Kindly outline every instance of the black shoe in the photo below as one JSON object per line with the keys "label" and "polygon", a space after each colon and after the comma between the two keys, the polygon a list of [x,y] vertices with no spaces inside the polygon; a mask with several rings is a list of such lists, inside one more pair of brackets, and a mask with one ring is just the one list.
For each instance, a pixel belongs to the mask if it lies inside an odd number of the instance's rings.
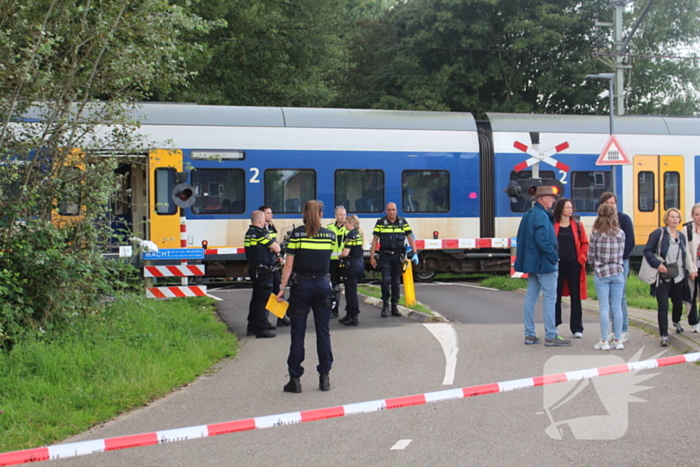
{"label": "black shoe", "polygon": [[269,330],[266,330],[262,332],[257,334],[256,333],[256,338],[273,338],[277,335],[275,333]]}
{"label": "black shoe", "polygon": [[294,393],[301,393],[302,391],[300,380],[299,378],[291,377],[288,383],[283,387],[283,391],[285,392]]}
{"label": "black shoe", "polygon": [[320,373],[319,376],[319,389],[322,391],[329,391],[330,389],[329,372],[324,372],[326,373]]}
{"label": "black shoe", "polygon": [[359,321],[357,315],[354,315],[350,317],[343,323],[346,326],[357,326],[359,325]]}
{"label": "black shoe", "polygon": [[276,326],[271,323],[272,322],[266,321],[266,328],[269,330],[275,330],[276,328]]}
{"label": "black shoe", "polygon": [[383,306],[381,312],[381,317],[385,318],[386,317],[388,316],[389,312],[389,307],[387,302],[383,302]]}
{"label": "black shoe", "polygon": [[277,327],[281,327],[290,326],[291,324],[291,322],[289,318],[285,316],[284,318],[278,318],[277,321]]}
{"label": "black shoe", "polygon": [[339,323],[344,324],[346,324],[351,318],[352,317],[348,314],[345,314],[347,315],[340,319],[339,318]]}
{"label": "black shoe", "polygon": [[394,316],[402,316],[398,309],[398,304],[396,304],[392,303],[391,308],[391,315]]}

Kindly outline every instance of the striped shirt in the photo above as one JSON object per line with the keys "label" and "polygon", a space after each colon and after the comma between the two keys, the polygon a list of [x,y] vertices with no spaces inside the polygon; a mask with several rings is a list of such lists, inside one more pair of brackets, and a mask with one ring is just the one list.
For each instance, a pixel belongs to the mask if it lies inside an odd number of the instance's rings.
{"label": "striped shirt", "polygon": [[625,233],[620,228],[615,236],[608,236],[597,231],[593,231],[589,240],[588,262],[594,270],[595,275],[599,277],[607,277],[619,274],[624,271],[623,262],[623,257],[625,245]]}

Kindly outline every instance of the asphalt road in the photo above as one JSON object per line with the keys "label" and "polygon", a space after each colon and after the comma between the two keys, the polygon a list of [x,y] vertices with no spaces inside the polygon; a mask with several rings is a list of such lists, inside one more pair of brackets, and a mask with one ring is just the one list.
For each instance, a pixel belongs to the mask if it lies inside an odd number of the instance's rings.
{"label": "asphalt road", "polygon": [[[567,383],[319,421],[105,453],[49,462],[57,466],[226,466],[230,465],[285,466],[369,465],[374,466],[561,465],[697,465],[696,436],[699,427],[697,403],[698,366],[685,364],[649,371],[601,377],[576,383]],[[66,442],[113,437],[327,407],[510,380],[673,355],[673,348],[662,354],[656,338],[631,328],[630,341],[624,351],[604,352],[592,350],[598,335],[597,315],[585,315],[586,336],[567,348],[547,348],[542,345],[524,346],[521,315],[523,295],[456,284],[419,284],[417,298],[453,321],[435,328],[404,318],[380,318],[378,308],[363,304],[359,328],[347,328],[334,321],[331,328],[334,358],[330,392],[319,392],[312,320],[307,335],[307,356],[302,395],[284,393],[289,328],[282,328],[275,339],[242,338],[238,357],[221,363],[214,372],[160,400],[71,439]],[[219,312],[235,332],[244,334],[249,290],[214,291],[222,300]],[[569,337],[565,325],[561,335]],[[537,332],[544,334],[540,321]]]}

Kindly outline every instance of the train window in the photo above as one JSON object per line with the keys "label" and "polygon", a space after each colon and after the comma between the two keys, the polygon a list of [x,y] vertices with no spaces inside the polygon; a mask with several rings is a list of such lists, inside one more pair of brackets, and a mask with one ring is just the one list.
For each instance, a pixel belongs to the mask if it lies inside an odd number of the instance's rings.
{"label": "train window", "polygon": [[612,191],[611,172],[607,171],[574,171],[571,175],[571,196],[574,206],[574,211],[579,212],[596,212],[599,205],[600,196],[605,192]]}
{"label": "train window", "polygon": [[191,179],[197,198],[191,209],[194,214],[241,214],[245,212],[245,171],[241,169],[198,169],[191,172]]}
{"label": "train window", "polygon": [[295,170],[289,169],[269,169],[265,171],[264,179],[265,191],[265,204],[270,206],[273,212],[284,214],[300,213],[305,203],[310,200],[316,199],[316,174],[314,170],[306,169]]}
{"label": "train window", "polygon": [[667,210],[671,208],[680,208],[680,174],[677,172],[664,172],[664,210]]}
{"label": "train window", "polygon": [[[526,212],[531,207],[531,203],[523,198],[517,198],[514,203],[511,199],[510,208],[512,212]],[[532,170],[526,170],[518,172],[511,171],[510,180],[524,181],[532,178]],[[549,179],[554,179],[554,171],[539,170],[540,178]]]}
{"label": "train window", "polygon": [[448,171],[440,170],[407,170],[402,173],[402,210],[405,212],[448,212],[450,208],[450,179]]}
{"label": "train window", "polygon": [[360,213],[381,213],[384,209],[384,193],[385,189],[384,176],[384,172],[380,170],[336,170],[335,175],[335,206],[344,206],[347,212]]}
{"label": "train window", "polygon": [[655,174],[650,171],[640,171],[637,176],[638,196],[638,208],[640,212],[653,212],[655,209]]}
{"label": "train window", "polygon": [[84,172],[81,168],[69,166],[64,168],[63,177],[66,181],[61,183],[60,193],[58,203],[58,213],[62,216],[76,216],[80,214],[81,198],[80,193],[67,191],[65,187],[70,184],[71,186],[78,180],[82,179]]}
{"label": "train window", "polygon": [[172,168],[157,168],[155,171],[155,185],[154,189],[155,195],[156,213],[162,215],[174,215],[178,210],[171,197],[172,191],[175,186],[175,180],[176,170]]}

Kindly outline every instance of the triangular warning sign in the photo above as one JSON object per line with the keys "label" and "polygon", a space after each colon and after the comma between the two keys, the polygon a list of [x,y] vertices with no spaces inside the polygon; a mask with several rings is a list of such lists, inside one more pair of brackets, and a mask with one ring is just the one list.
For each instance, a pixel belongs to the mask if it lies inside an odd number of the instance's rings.
{"label": "triangular warning sign", "polygon": [[604,148],[596,162],[596,165],[626,165],[631,164],[631,162],[615,135],[611,135],[604,147]]}

